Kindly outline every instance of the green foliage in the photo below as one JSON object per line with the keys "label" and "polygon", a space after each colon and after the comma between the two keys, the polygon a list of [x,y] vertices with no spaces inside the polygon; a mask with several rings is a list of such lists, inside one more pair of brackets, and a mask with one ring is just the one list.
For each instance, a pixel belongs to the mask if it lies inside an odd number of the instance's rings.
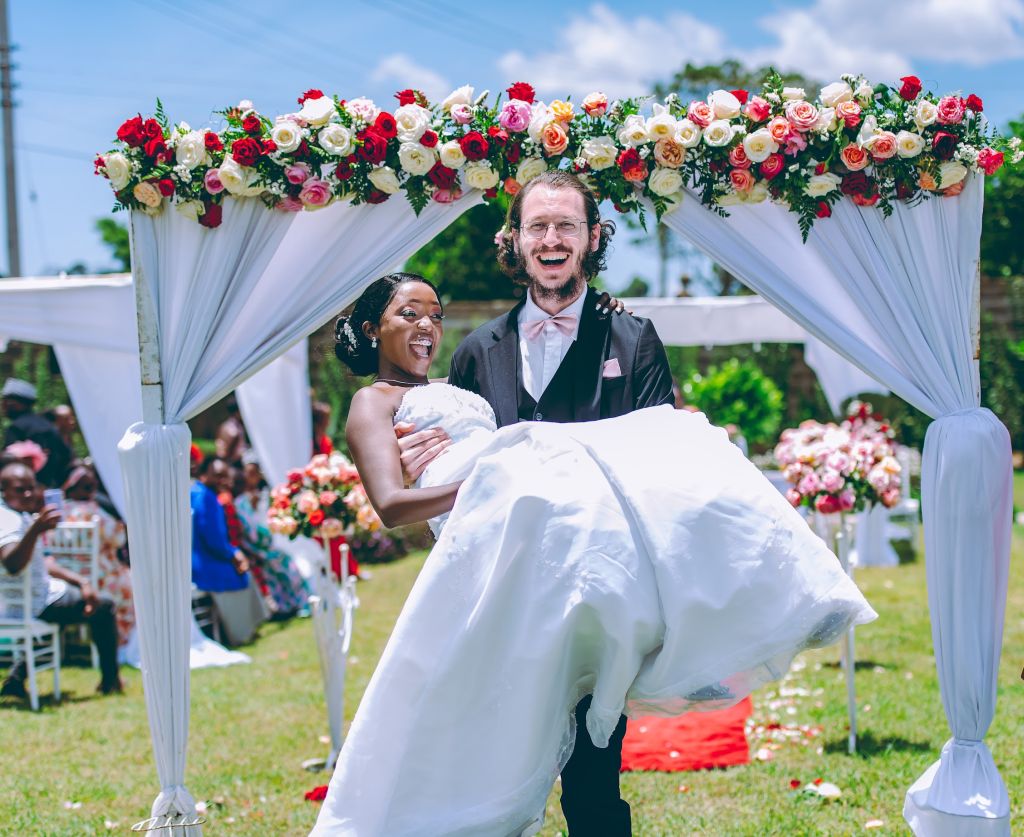
{"label": "green foliage", "polygon": [[[670,93],[675,93],[685,102],[697,98],[702,99],[715,89],[740,89],[760,91],[765,78],[776,71],[768,66],[751,69],[734,59],[727,59],[718,64],[695,65],[689,62],[668,81],[655,83],[654,94],[662,99]],[[808,99],[813,101],[820,83],[797,72],[777,74],[780,83],[786,86],[802,87],[806,90]]]}
{"label": "green foliage", "polygon": [[648,282],[639,276],[634,276],[626,287],[618,294],[623,297],[645,297],[649,295],[650,289]]}
{"label": "green foliage", "polygon": [[[1024,238],[1020,235],[1024,226],[1024,167],[1005,165],[993,176],[985,178],[985,199],[981,248],[981,271],[988,276],[1011,276],[1024,274]],[[1019,120],[1010,122],[1009,127],[1011,135],[1024,138],[1024,115]]]}
{"label": "green foliage", "polygon": [[782,392],[753,362],[741,362],[734,358],[719,366],[711,368],[705,376],[695,372],[682,386],[684,399],[700,408],[714,424],[735,424],[751,444],[769,443],[777,435],[782,417]]}
{"label": "green foliage", "polygon": [[987,316],[982,316],[982,339],[980,365],[982,385],[982,405],[992,410],[1007,426],[1010,432],[1012,447],[1017,450],[1024,448],[1024,350],[1024,344],[1011,341],[1005,328],[996,324]]}
{"label": "green foliage", "polygon": [[110,247],[112,256],[119,264],[121,271],[127,272],[131,271],[130,260],[130,248],[129,235],[127,227],[111,218],[101,218],[96,221],[96,227],[104,243]]}

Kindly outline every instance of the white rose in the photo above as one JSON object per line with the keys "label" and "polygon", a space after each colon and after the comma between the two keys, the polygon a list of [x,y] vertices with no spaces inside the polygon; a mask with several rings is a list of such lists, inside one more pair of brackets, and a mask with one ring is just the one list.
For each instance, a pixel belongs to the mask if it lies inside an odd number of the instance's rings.
{"label": "white rose", "polygon": [[713,110],[716,119],[725,119],[734,118],[740,114],[741,104],[734,94],[725,90],[719,89],[708,95],[707,101]]}
{"label": "white rose", "polygon": [[819,110],[817,121],[814,126],[814,130],[821,132],[833,131],[838,127],[838,123],[834,107],[826,107]]}
{"label": "white rose", "polygon": [[372,169],[368,175],[368,180],[379,190],[387,194],[394,194],[399,191],[400,185],[396,173],[391,167],[385,165]]}
{"label": "white rose", "polygon": [[765,181],[756,181],[750,189],[744,194],[744,201],[747,203],[757,203],[764,202],[768,197],[768,187]]}
{"label": "white rose", "polygon": [[866,105],[874,99],[874,88],[865,81],[859,85],[854,94],[858,101],[862,105]]}
{"label": "white rose", "polygon": [[923,98],[918,101],[913,110],[913,117],[916,125],[919,131],[925,127],[934,123],[937,117],[937,106],[929,100]]}
{"label": "white rose", "polygon": [[321,147],[328,152],[340,156],[348,156],[354,149],[354,145],[351,131],[346,127],[338,123],[330,123],[318,133],[318,141]]}
{"label": "white rose", "polygon": [[201,201],[194,200],[178,201],[175,205],[176,210],[188,219],[195,221],[205,212],[205,207]]}
{"label": "white rose", "polygon": [[827,172],[820,175],[811,175],[804,190],[806,195],[813,197],[823,197],[838,188],[841,182],[841,178],[837,175],[831,172]]}
{"label": "white rose", "polygon": [[258,178],[258,173],[256,169],[249,167],[241,167],[232,157],[226,157],[218,171],[219,179],[227,191],[231,194],[239,197],[244,196],[253,196],[261,193],[262,187],[254,185]]}
{"label": "white rose", "polygon": [[907,158],[912,158],[918,156],[923,150],[925,146],[925,140],[920,134],[903,130],[896,135],[897,147],[897,152],[900,157]]}
{"label": "white rose", "polygon": [[655,141],[663,137],[670,137],[674,135],[676,130],[676,121],[665,106],[657,103],[653,105],[654,115],[646,120],[645,126],[645,130],[651,141]]}
{"label": "white rose", "polygon": [[702,132],[700,127],[686,117],[676,123],[676,136],[681,144],[686,148],[692,148],[699,144],[702,137]]}
{"label": "white rose", "polygon": [[175,149],[175,157],[178,164],[186,167],[191,170],[208,161],[204,134],[195,131],[191,131],[178,138]]}
{"label": "white rose", "polygon": [[730,192],[717,196],[715,200],[716,204],[723,207],[738,205],[743,202],[744,199],[742,195],[734,191],[730,191]]}
{"label": "white rose", "polygon": [[968,170],[962,163],[955,161],[947,161],[941,163],[939,167],[939,187],[944,189],[957,184],[966,177]]}
{"label": "white rose", "polygon": [[292,120],[288,119],[283,119],[275,124],[270,133],[271,138],[277,146],[278,151],[285,153],[289,153],[295,151],[301,143],[302,139],[302,132],[300,126]]}
{"label": "white rose", "polygon": [[823,106],[830,108],[834,108],[839,103],[853,100],[853,91],[850,85],[845,82],[834,82],[822,88],[819,98]]}
{"label": "white rose", "polygon": [[335,102],[329,97],[325,96],[314,99],[307,99],[303,104],[301,109],[298,114],[299,118],[303,120],[310,125],[318,127],[326,124],[335,113]]}
{"label": "white rose", "polygon": [[433,166],[436,161],[436,154],[434,149],[425,147],[418,142],[402,142],[399,148],[399,158],[402,168],[411,175],[425,175]]}
{"label": "white rose", "polygon": [[127,185],[131,176],[131,166],[127,157],[123,154],[119,152],[114,152],[104,156],[104,170],[114,189],[118,192]]}
{"label": "white rose", "polygon": [[643,117],[637,114],[626,117],[622,125],[617,133],[617,137],[620,144],[627,147],[636,147],[650,141],[650,137],[647,130],[647,124]]}
{"label": "white rose", "polygon": [[784,87],[782,94],[782,98],[784,101],[793,100],[802,100],[806,99],[806,93],[803,88],[793,87]]}
{"label": "white rose", "polygon": [[658,166],[650,176],[648,180],[648,186],[653,193],[660,196],[666,196],[674,194],[678,192],[682,189],[683,181],[681,176],[677,170]]}
{"label": "white rose", "polygon": [[724,120],[715,120],[710,123],[704,131],[703,137],[704,141],[708,146],[715,147],[722,147],[729,144],[733,137],[732,127],[728,121]]}
{"label": "white rose", "polygon": [[417,104],[402,105],[394,111],[394,116],[397,124],[398,138],[401,142],[418,142],[429,126],[431,116],[430,111]]}
{"label": "white rose", "polygon": [[160,206],[162,202],[162,196],[158,188],[151,183],[147,182],[140,182],[133,188],[133,196],[142,204],[150,209],[154,209]]}
{"label": "white rose", "polygon": [[856,143],[861,146],[868,145],[870,140],[877,134],[880,133],[875,116],[869,115],[863,121],[856,140]]}
{"label": "white rose", "polygon": [[544,104],[540,102],[535,102],[532,107],[532,112],[530,121],[527,130],[528,134],[533,141],[538,144],[542,144],[542,136],[545,129],[555,117],[549,108]]}
{"label": "white rose", "polygon": [[537,157],[530,157],[520,163],[517,169],[515,178],[517,182],[524,186],[535,177],[547,170],[547,163],[543,158]]}
{"label": "white rose", "polygon": [[346,102],[345,109],[349,114],[362,120],[368,124],[373,123],[380,112],[380,110],[372,100],[364,97],[360,97]]}
{"label": "white rose", "polygon": [[474,95],[474,88],[469,85],[464,85],[451,92],[447,98],[443,101],[441,106],[444,111],[450,111],[451,107],[456,104],[461,104],[468,105],[472,104]]}
{"label": "white rose", "polygon": [[766,128],[761,128],[745,136],[743,140],[743,146],[747,156],[754,163],[764,162],[770,155],[778,150],[778,144]]}
{"label": "white rose", "polygon": [[606,135],[586,140],[581,149],[581,154],[593,170],[603,170],[614,165],[618,155],[618,147],[612,137]]}
{"label": "white rose", "polygon": [[240,101],[237,107],[239,111],[241,111],[243,115],[248,112],[254,110],[254,105],[252,101],[246,99]]}
{"label": "white rose", "polygon": [[449,168],[458,169],[462,167],[466,162],[466,158],[458,141],[454,140],[450,140],[440,146],[439,150],[440,162]]}
{"label": "white rose", "polygon": [[498,184],[499,178],[498,172],[493,169],[486,161],[475,161],[467,164],[463,171],[465,182],[470,188],[485,190],[495,187]]}

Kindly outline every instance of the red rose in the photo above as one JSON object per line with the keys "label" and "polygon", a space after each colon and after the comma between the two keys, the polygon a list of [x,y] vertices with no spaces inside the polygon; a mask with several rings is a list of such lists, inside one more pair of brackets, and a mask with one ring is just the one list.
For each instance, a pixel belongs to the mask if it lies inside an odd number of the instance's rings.
{"label": "red rose", "polygon": [[157,138],[163,139],[163,130],[159,123],[154,119],[147,119],[143,126],[145,135],[150,139]]}
{"label": "red rose", "polygon": [[300,106],[304,104],[307,99],[316,99],[321,98],[325,95],[320,89],[309,89],[298,97],[297,101]]}
{"label": "red rose", "polygon": [[298,469],[292,469],[287,472],[286,478],[289,483],[301,484],[304,477],[303,471]]}
{"label": "red rose", "polygon": [[457,174],[456,170],[446,167],[438,160],[427,174],[427,178],[439,189],[451,189],[457,182]]}
{"label": "red rose", "polygon": [[991,148],[986,147],[979,152],[977,159],[978,166],[981,166],[985,174],[989,176],[993,175],[1004,164],[1004,154]]}
{"label": "red rose", "polygon": [[156,182],[157,187],[163,197],[169,197],[174,194],[175,188],[174,182],[169,178],[163,178]]}
{"label": "red rose", "polygon": [[819,163],[815,168],[815,174],[820,175],[826,172],[827,168],[825,163]]}
{"label": "red rose", "polygon": [[145,142],[147,138],[143,127],[143,121],[140,114],[127,120],[120,126],[117,132],[117,138],[131,147],[141,147]]}
{"label": "red rose", "polygon": [[640,158],[638,151],[634,148],[629,148],[621,152],[617,160],[618,165],[625,179],[634,182],[638,182],[646,179],[648,171],[646,162]]}
{"label": "red rose", "polygon": [[799,779],[790,779],[790,788],[796,789],[800,787],[802,783]]}
{"label": "red rose", "polygon": [[315,527],[320,525],[325,520],[325,514],[322,509],[318,508],[310,513],[308,518],[310,525]]}
{"label": "red rose", "polygon": [[326,797],[328,786],[324,784],[323,786],[319,786],[310,791],[306,792],[305,797],[306,800],[319,802],[324,800]]}
{"label": "red rose", "polygon": [[709,163],[709,168],[712,173],[721,173],[726,171],[729,167],[729,162],[727,158],[725,159],[721,159],[711,160]]}
{"label": "red rose", "polygon": [[204,143],[207,150],[216,152],[223,150],[223,143],[217,134],[213,132],[206,132],[204,138]]}
{"label": "red rose", "polygon": [[94,174],[101,174],[100,169],[105,166],[105,161],[103,157],[97,155],[94,161]]}
{"label": "red rose", "polygon": [[420,138],[420,142],[423,146],[432,148],[436,146],[438,142],[438,136],[434,131],[427,129]]}
{"label": "red rose", "polygon": [[390,196],[389,194],[378,190],[371,190],[366,199],[367,203],[374,204],[380,204],[387,200]]}
{"label": "red rose", "polygon": [[144,153],[158,162],[165,161],[170,155],[162,138],[153,138],[146,141],[144,148]]}
{"label": "red rose", "polygon": [[520,160],[521,156],[521,146],[518,144],[514,144],[506,147],[505,156],[509,163],[514,164]]}
{"label": "red rose", "polygon": [[204,213],[198,217],[199,224],[205,227],[213,229],[219,226],[222,222],[222,215],[223,209],[221,204],[217,203],[206,203]]}
{"label": "red rose", "polygon": [[873,185],[867,175],[862,171],[855,171],[843,177],[841,184],[841,189],[842,193],[849,196],[866,194]]}
{"label": "red rose", "polygon": [[903,83],[899,93],[902,98],[908,101],[914,100],[922,90],[921,80],[917,77],[912,75],[908,75],[899,79]]}
{"label": "red rose", "polygon": [[347,181],[353,176],[354,172],[351,163],[348,158],[339,162],[336,167],[335,172],[336,177],[341,181]]}
{"label": "red rose", "polygon": [[357,133],[357,137],[362,143],[358,150],[358,155],[361,160],[375,164],[379,164],[385,159],[387,150],[387,140],[373,129],[366,129]]}
{"label": "red rose", "polygon": [[532,104],[535,100],[535,93],[534,89],[530,84],[523,82],[516,82],[506,89],[510,99],[517,99]]}
{"label": "red rose", "polygon": [[253,166],[262,152],[262,147],[258,141],[250,137],[247,137],[234,141],[232,145],[232,157],[240,166]]}
{"label": "red rose", "polygon": [[374,125],[374,130],[385,139],[390,139],[397,136],[397,124],[392,114],[383,111],[377,115]]}
{"label": "red rose", "polygon": [[263,126],[259,117],[252,113],[251,113],[245,117],[242,123],[243,130],[250,135],[257,136],[261,134]]}
{"label": "red rose", "polygon": [[293,155],[298,158],[304,158],[309,156],[309,149],[308,144],[306,140],[302,140]]}
{"label": "red rose", "polygon": [[492,187],[484,191],[484,197],[489,198],[496,198],[498,191],[497,187]]}
{"label": "red rose", "polygon": [[933,151],[936,157],[941,160],[948,160],[952,159],[958,140],[954,134],[946,131],[937,131],[933,137]]}
{"label": "red rose", "polygon": [[759,166],[759,170],[761,174],[765,179],[770,181],[782,172],[785,166],[785,161],[783,155],[779,153],[771,153]]}
{"label": "red rose", "polygon": [[275,142],[269,138],[265,140],[261,141],[261,148],[264,155],[272,153],[277,150],[277,146]]}
{"label": "red rose", "polygon": [[816,213],[816,217],[821,218],[826,218],[831,216],[832,211],[828,203],[822,201],[818,203],[818,207]]}
{"label": "red rose", "polygon": [[738,89],[730,91],[739,101],[741,105],[745,105],[748,100],[749,96],[749,92],[745,90],[741,89]]}
{"label": "red rose", "polygon": [[489,143],[480,132],[475,130],[469,132],[459,140],[460,147],[467,160],[476,161],[486,158],[489,148]]}
{"label": "red rose", "polygon": [[880,199],[880,195],[878,191],[870,191],[872,192],[861,194],[855,194],[851,196],[852,201],[859,206],[874,206]]}
{"label": "red rose", "polygon": [[494,140],[499,145],[504,145],[508,142],[509,136],[507,132],[499,126],[493,125],[488,128],[488,136]]}
{"label": "red rose", "polygon": [[416,103],[416,99],[415,92],[411,89],[406,89],[397,92],[394,96],[399,102],[400,106],[403,106]]}
{"label": "red rose", "polygon": [[964,102],[965,107],[975,113],[981,113],[983,110],[983,102],[981,98],[974,94],[970,94]]}
{"label": "red rose", "polygon": [[823,514],[834,513],[840,511],[840,506],[838,498],[834,495],[830,494],[824,494],[818,496],[814,502],[814,506],[816,510]]}

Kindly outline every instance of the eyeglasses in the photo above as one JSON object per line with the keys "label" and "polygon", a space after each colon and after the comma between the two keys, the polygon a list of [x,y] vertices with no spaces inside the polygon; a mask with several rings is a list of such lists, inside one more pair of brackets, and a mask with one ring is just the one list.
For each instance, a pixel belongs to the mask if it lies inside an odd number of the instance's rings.
{"label": "eyeglasses", "polygon": [[554,227],[556,234],[559,238],[572,238],[579,237],[587,227],[586,220],[564,219],[556,222],[545,222],[535,221],[520,227],[521,234],[527,239],[538,240],[545,237],[549,228]]}

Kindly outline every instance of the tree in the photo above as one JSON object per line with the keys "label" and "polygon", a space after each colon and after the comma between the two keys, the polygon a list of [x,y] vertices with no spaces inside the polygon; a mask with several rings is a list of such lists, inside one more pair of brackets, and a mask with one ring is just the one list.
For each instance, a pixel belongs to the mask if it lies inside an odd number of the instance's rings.
{"label": "tree", "polygon": [[[988,276],[1004,276],[1024,275],[1024,238],[1020,235],[1024,225],[1024,169],[1005,165],[993,176],[985,179],[985,199],[981,245],[981,271]],[[1020,120],[1009,122],[1009,128],[1014,136],[1024,138],[1024,115]]]}
{"label": "tree", "polygon": [[119,263],[121,272],[130,272],[131,268],[130,261],[130,248],[128,228],[111,218],[102,218],[97,220],[96,227],[104,243],[111,248],[113,258]]}

